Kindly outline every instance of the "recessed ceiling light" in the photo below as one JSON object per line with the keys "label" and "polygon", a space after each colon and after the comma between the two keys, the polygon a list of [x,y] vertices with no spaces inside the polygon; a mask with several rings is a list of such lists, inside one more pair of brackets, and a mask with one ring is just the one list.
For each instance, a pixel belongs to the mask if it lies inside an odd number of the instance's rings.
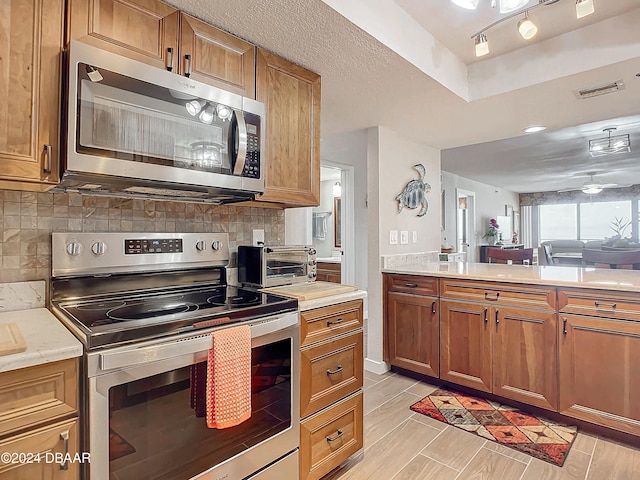
{"label": "recessed ceiling light", "polygon": [[521,130],[525,133],[535,133],[540,132],[546,130],[547,127],[545,126],[539,125],[537,126],[530,126]]}

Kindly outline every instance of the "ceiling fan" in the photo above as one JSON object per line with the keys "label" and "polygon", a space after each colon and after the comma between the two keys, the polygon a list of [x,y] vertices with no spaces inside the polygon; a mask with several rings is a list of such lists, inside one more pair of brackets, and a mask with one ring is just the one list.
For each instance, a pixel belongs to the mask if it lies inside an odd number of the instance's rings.
{"label": "ceiling fan", "polygon": [[621,188],[631,186],[629,185],[621,185],[613,183],[609,184],[605,184],[594,180],[595,173],[589,173],[590,179],[581,186],[580,187],[558,190],[559,193],[565,192],[576,191],[582,191],[583,193],[591,195],[600,193],[603,189],[614,188]]}

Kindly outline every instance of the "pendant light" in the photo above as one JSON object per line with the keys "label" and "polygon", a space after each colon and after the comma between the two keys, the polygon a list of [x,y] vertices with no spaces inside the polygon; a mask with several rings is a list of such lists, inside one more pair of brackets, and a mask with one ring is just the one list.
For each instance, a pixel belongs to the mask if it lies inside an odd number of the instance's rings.
{"label": "pendant light", "polygon": [[528,11],[525,11],[525,17],[518,22],[517,27],[520,34],[526,41],[534,37],[537,33],[537,26],[530,20],[528,15]]}
{"label": "pendant light", "polygon": [[595,12],[593,0],[576,0],[576,15],[578,19],[582,18]]}

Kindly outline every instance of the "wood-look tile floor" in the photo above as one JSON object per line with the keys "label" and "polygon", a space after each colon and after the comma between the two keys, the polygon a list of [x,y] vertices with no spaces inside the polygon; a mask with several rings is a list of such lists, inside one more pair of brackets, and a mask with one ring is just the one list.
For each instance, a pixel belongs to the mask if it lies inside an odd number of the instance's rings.
{"label": "wood-look tile floor", "polygon": [[365,371],[364,390],[364,458],[330,474],[326,480],[512,480],[640,480],[640,449],[636,446],[624,445],[591,435],[579,432],[563,467],[557,467],[451,426],[411,411],[408,407],[437,388],[394,373],[379,375]]}

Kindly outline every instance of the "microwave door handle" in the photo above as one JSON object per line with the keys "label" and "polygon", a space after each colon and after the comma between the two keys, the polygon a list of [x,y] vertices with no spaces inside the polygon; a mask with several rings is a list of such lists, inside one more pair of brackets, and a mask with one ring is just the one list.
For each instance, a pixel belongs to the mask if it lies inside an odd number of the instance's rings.
{"label": "microwave door handle", "polygon": [[243,171],[247,153],[247,129],[243,111],[234,111],[235,122],[238,133],[238,148],[233,169],[233,175],[241,175]]}

